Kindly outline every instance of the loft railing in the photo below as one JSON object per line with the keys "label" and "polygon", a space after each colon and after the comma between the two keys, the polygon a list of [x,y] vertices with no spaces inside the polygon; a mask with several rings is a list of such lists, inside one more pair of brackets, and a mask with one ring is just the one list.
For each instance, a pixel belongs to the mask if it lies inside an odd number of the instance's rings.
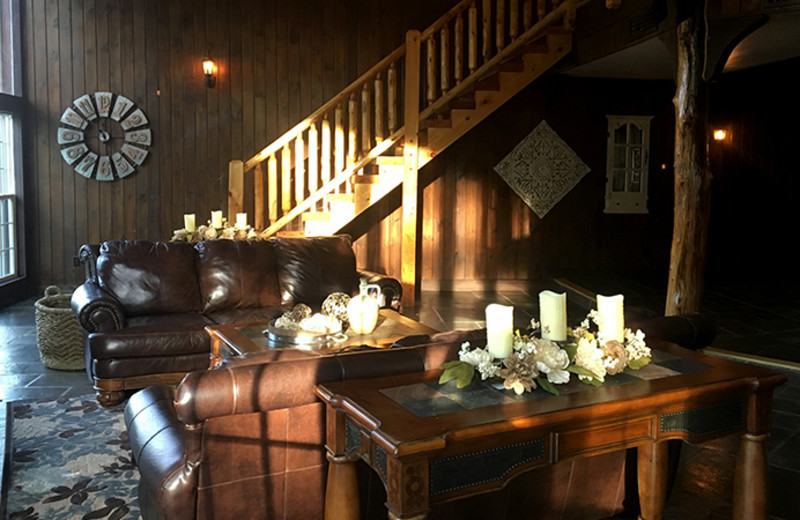
{"label": "loft railing", "polygon": [[[246,161],[231,161],[229,169],[229,215],[243,211],[244,176],[252,173],[254,177],[255,227],[265,236],[271,236],[304,212],[323,209],[321,202],[329,193],[350,191],[350,178],[405,137],[403,115],[406,106],[417,107],[420,121],[432,117],[494,68],[542,33],[545,29],[559,24],[569,29],[573,22],[578,0],[463,0],[420,34],[419,55],[406,56],[406,44],[402,45],[298,124]],[[408,96],[401,85],[417,79],[424,95]]]}

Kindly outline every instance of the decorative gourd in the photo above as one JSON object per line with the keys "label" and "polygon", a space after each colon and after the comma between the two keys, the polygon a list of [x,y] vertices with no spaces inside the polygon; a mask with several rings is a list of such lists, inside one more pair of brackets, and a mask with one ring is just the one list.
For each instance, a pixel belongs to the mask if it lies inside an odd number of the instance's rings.
{"label": "decorative gourd", "polygon": [[360,291],[359,295],[351,298],[347,306],[350,329],[354,334],[369,334],[376,328],[379,310],[379,304],[377,300],[368,294],[369,288],[375,288],[380,292],[379,286],[373,285],[368,285],[366,281],[362,280],[359,287]]}

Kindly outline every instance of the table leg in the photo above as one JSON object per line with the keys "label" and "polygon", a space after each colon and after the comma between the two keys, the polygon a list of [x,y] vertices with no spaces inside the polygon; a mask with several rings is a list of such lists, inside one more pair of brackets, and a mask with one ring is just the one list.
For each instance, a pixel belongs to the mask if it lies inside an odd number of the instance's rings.
{"label": "table leg", "polygon": [[766,434],[757,435],[745,433],[741,439],[737,456],[734,481],[734,520],[765,520],[768,516],[768,470],[765,447]]}
{"label": "table leg", "polygon": [[325,507],[325,520],[359,520],[360,516],[359,505],[359,493],[358,489],[356,465],[355,461],[348,460],[345,455],[334,455],[328,452],[327,457],[329,462],[326,488]]}
{"label": "table leg", "polygon": [[661,520],[666,497],[668,461],[668,441],[661,441],[647,444],[638,447],[638,484],[640,507],[639,520]]}

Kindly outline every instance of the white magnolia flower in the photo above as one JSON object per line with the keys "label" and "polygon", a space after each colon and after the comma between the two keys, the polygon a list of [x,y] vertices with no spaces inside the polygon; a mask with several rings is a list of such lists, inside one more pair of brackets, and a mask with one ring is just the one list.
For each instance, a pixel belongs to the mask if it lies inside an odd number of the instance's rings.
{"label": "white magnolia flower", "polygon": [[459,360],[475,367],[481,375],[482,380],[498,376],[500,369],[494,363],[494,356],[487,350],[479,348],[469,350],[469,342],[465,342],[461,347],[459,354]]}
{"label": "white magnolia flower", "polygon": [[554,384],[565,384],[569,382],[570,374],[566,369],[569,365],[569,357],[566,351],[561,348],[555,343],[549,340],[535,338],[532,342],[535,346],[535,352],[532,357],[536,362],[537,369],[542,373],[546,374],[548,381]]}
{"label": "white magnolia flower", "polygon": [[[578,347],[574,361],[576,365],[590,371],[597,376],[596,379],[601,382],[604,382],[604,378],[606,374],[606,368],[603,362],[603,353],[601,349],[597,348],[597,342],[586,337],[581,337],[578,342]],[[586,379],[586,376],[580,376],[581,379]]]}

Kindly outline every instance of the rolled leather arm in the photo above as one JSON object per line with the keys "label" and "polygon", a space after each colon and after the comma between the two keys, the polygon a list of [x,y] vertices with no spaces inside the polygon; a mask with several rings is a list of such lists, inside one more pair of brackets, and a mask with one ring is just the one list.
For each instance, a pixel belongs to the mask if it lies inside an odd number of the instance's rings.
{"label": "rolled leather arm", "polygon": [[195,519],[199,467],[198,462],[201,457],[199,432],[189,431],[176,419],[173,408],[173,388],[154,386],[143,389],[132,396],[125,408],[124,417],[133,456],[141,476],[139,488],[139,503],[143,518]]}
{"label": "rolled leather arm", "polygon": [[71,307],[81,326],[88,332],[107,332],[121,330],[125,325],[125,315],[121,304],[111,295],[96,283],[88,282],[79,286],[73,293],[71,299]]}
{"label": "rolled leather arm", "polygon": [[629,326],[632,330],[641,329],[645,334],[645,338],[656,338],[675,343],[687,349],[696,350],[709,346],[715,337],[718,329],[715,318],[709,313],[688,313],[680,315],[646,318],[632,322]]}
{"label": "rolled leather arm", "polygon": [[359,277],[359,281],[364,281],[369,284],[378,285],[381,289],[381,297],[379,301],[381,308],[392,308],[399,311],[401,307],[402,291],[402,285],[398,280],[389,276],[363,269],[358,271]]}
{"label": "rolled leather arm", "polygon": [[437,368],[445,361],[456,357],[461,343],[441,343],[416,348],[396,349],[351,353],[329,356],[252,364],[254,355],[244,364],[230,363],[217,369],[188,373],[176,391],[175,408],[179,420],[188,426],[197,425],[210,418],[288,408],[312,403],[317,400],[314,389],[317,384],[332,381],[379,377],[428,370]]}

